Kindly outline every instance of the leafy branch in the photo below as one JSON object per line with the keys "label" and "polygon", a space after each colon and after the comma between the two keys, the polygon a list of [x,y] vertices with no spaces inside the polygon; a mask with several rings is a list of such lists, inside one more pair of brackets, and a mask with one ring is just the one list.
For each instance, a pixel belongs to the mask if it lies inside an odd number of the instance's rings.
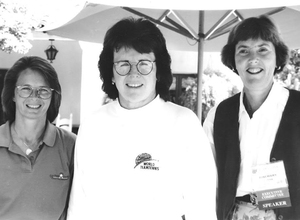
{"label": "leafy branch", "polygon": [[40,25],[42,19],[32,13],[23,5],[19,2],[13,2],[15,1],[7,2],[0,0],[0,49],[7,53],[11,53],[12,51],[23,54],[27,53],[32,46],[29,41],[31,34],[34,29]]}

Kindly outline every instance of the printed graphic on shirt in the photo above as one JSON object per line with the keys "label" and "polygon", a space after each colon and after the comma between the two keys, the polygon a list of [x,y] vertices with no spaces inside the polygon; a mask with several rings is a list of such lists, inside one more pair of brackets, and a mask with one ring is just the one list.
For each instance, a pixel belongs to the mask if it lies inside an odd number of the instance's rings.
{"label": "printed graphic on shirt", "polygon": [[143,153],[139,155],[138,155],[135,161],[135,165],[136,164],[134,168],[139,167],[141,169],[154,170],[159,171],[158,160],[152,159],[151,155],[147,153]]}

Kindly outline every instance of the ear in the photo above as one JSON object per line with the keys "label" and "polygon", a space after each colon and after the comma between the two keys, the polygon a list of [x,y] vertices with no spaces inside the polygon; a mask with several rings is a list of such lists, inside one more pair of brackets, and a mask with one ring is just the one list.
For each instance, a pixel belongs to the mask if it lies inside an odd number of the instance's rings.
{"label": "ear", "polygon": [[112,84],[115,84],[115,80],[113,76],[112,80]]}

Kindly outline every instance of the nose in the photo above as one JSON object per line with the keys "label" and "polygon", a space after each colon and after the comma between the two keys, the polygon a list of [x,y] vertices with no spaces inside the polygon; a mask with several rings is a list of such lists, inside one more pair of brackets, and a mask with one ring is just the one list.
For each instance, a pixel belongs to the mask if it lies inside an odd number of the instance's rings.
{"label": "nose", "polygon": [[131,68],[130,69],[129,74],[135,76],[135,75],[139,76],[140,74],[138,70],[137,64],[131,64]]}
{"label": "nose", "polygon": [[30,97],[34,97],[38,98],[39,96],[38,89],[32,89],[32,91]]}
{"label": "nose", "polygon": [[258,58],[256,54],[252,52],[250,55],[249,62],[249,64],[254,65],[259,63],[259,62]]}

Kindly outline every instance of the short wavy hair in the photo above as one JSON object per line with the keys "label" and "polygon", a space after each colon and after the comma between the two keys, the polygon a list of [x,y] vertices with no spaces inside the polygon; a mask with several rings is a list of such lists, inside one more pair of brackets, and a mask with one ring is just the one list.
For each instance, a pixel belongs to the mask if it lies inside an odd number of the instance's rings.
{"label": "short wavy hair", "polygon": [[259,17],[251,17],[244,20],[235,26],[231,31],[228,38],[227,44],[223,48],[221,54],[221,59],[224,65],[231,69],[238,74],[235,63],[235,48],[239,41],[246,41],[250,39],[260,39],[271,42],[275,46],[276,60],[276,68],[274,74],[278,73],[283,69],[287,62],[289,57],[289,49],[281,39],[279,35],[278,31],[275,25],[268,16],[263,15]]}
{"label": "short wavy hair", "polygon": [[16,106],[13,100],[15,93],[15,87],[18,79],[22,71],[27,70],[25,69],[30,69],[37,72],[41,74],[44,79],[55,92],[52,93],[51,102],[47,112],[47,120],[53,122],[56,118],[58,114],[61,101],[61,88],[56,71],[48,61],[40,57],[34,56],[24,56],[15,62],[14,64],[7,72],[4,79],[4,86],[2,92],[2,106],[4,115],[4,122],[8,121],[11,123],[15,120]]}
{"label": "short wavy hair", "polygon": [[167,50],[165,38],[163,36],[160,30],[151,22],[142,18],[136,19],[129,17],[121,20],[111,27],[107,32],[104,39],[103,48],[98,62],[98,66],[100,73],[100,77],[103,82],[102,89],[111,99],[115,99],[119,97],[118,91],[116,87],[112,82],[113,74],[113,66],[114,52],[118,51],[122,48],[131,48],[140,53],[148,53],[153,52],[155,56],[157,69],[156,75],[157,79],[156,86],[156,94],[159,94],[161,98],[166,101],[169,100],[169,89],[172,83],[171,62],[171,58]]}

